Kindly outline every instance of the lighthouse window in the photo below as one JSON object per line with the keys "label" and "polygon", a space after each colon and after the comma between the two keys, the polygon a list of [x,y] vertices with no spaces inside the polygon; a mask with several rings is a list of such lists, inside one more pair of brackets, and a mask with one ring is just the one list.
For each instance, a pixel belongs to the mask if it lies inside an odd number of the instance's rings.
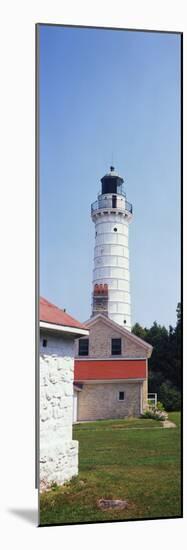
{"label": "lighthouse window", "polygon": [[87,339],[80,339],[79,342],[79,355],[82,356],[87,356],[89,353],[89,340]]}
{"label": "lighthouse window", "polygon": [[112,338],[111,343],[111,354],[114,355],[121,355],[121,338]]}
{"label": "lighthouse window", "polygon": [[117,232],[117,228],[115,226],[113,230],[116,232]]}

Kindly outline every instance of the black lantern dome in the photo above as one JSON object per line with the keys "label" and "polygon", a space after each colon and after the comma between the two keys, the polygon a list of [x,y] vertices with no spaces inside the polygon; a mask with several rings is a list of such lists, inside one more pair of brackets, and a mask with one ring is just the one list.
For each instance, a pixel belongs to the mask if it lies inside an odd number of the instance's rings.
{"label": "black lantern dome", "polygon": [[102,194],[106,194],[110,193],[121,194],[121,187],[124,181],[122,177],[116,172],[114,167],[112,166],[110,166],[110,172],[105,175],[101,180],[102,186]]}

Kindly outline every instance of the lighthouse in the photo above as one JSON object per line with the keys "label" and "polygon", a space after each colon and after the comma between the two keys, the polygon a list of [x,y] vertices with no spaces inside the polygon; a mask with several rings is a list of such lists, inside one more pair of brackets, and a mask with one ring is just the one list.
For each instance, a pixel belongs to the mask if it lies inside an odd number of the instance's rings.
{"label": "lighthouse", "polygon": [[102,313],[131,332],[131,306],[130,283],[129,256],[129,224],[132,220],[133,214],[132,204],[128,203],[123,187],[124,180],[115,170],[112,165],[109,172],[101,178],[101,190],[96,201],[91,206],[91,216],[95,226],[94,266],[93,271],[92,310],[92,316]]}

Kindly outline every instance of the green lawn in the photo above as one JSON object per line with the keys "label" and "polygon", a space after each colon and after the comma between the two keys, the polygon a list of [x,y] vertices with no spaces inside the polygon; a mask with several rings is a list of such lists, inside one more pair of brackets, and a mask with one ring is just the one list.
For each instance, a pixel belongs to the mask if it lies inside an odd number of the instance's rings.
{"label": "green lawn", "polygon": [[[176,423],[177,428],[163,429],[158,421],[139,419],[99,421],[91,423],[77,424],[74,428],[74,439],[79,440],[79,475],[68,483],[61,487],[56,487],[41,495],[40,506],[41,513],[40,524],[75,523],[133,519],[181,516],[180,487],[180,413],[170,413],[168,419]],[[99,498],[120,499],[128,500],[129,505],[127,510],[119,511],[114,510],[102,511],[98,509],[97,502]]]}

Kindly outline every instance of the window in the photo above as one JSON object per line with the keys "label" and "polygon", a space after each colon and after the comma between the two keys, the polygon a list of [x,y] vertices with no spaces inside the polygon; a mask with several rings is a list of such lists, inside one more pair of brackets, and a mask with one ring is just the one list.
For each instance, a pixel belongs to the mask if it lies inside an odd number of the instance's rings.
{"label": "window", "polygon": [[119,391],[118,394],[118,400],[120,401],[124,401],[125,396],[125,392],[123,391]]}
{"label": "window", "polygon": [[111,354],[114,355],[121,355],[121,338],[112,338],[111,347]]}
{"label": "window", "polygon": [[116,208],[117,206],[117,199],[116,195],[113,195],[112,198],[112,208]]}
{"label": "window", "polygon": [[47,347],[47,339],[43,339],[42,345],[44,346],[42,347]]}
{"label": "window", "polygon": [[83,356],[87,356],[89,353],[89,340],[87,339],[80,339],[79,342],[79,355]]}
{"label": "window", "polygon": [[117,232],[117,228],[115,226],[113,230],[115,231],[113,232]]}

